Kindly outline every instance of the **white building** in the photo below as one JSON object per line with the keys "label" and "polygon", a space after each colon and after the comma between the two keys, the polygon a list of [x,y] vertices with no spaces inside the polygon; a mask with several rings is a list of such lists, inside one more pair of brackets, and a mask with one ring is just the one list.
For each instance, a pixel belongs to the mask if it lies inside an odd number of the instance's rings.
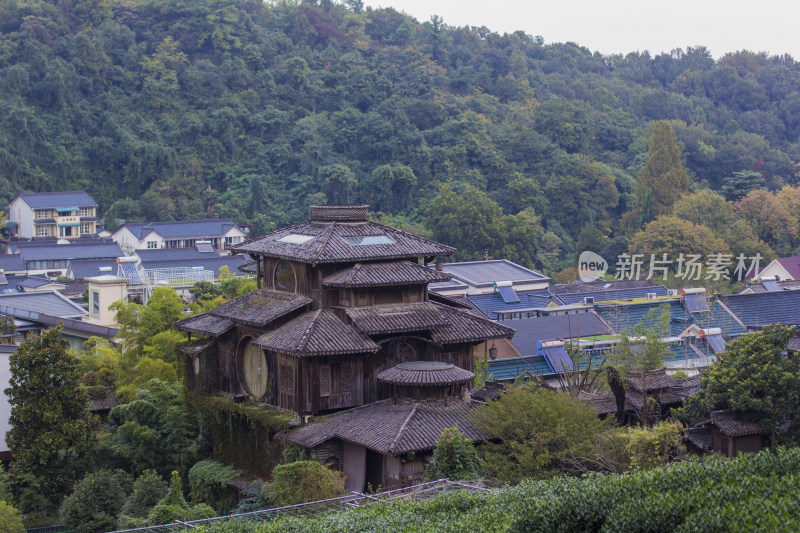
{"label": "white building", "polygon": [[21,194],[9,204],[8,217],[12,236],[21,238],[44,237],[53,237],[71,239],[96,233],[100,222],[98,218],[98,204],[84,191],[32,193]]}
{"label": "white building", "polygon": [[245,235],[245,231],[230,219],[211,219],[207,220],[139,223],[126,223],[112,235],[112,239],[117,242],[124,252],[129,255],[138,250],[180,248],[194,248],[199,241],[208,241],[217,251],[226,251],[233,245],[243,242]]}

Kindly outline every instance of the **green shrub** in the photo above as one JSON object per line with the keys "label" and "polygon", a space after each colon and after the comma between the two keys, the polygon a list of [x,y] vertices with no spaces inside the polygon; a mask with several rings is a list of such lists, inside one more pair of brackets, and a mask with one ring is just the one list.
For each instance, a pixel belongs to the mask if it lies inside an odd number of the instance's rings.
{"label": "green shrub", "polygon": [[191,499],[193,503],[205,503],[216,509],[222,514],[227,514],[234,507],[234,497],[228,483],[236,479],[241,475],[241,471],[237,470],[232,467],[223,465],[215,460],[205,460],[197,463],[190,469],[188,476],[191,489]]}
{"label": "green shrub", "polygon": [[446,428],[434,448],[433,460],[426,470],[425,479],[432,480],[446,478],[453,480],[467,480],[479,477],[479,461],[472,441],[466,437],[456,428]]}
{"label": "green shrub", "polygon": [[[151,470],[144,472],[133,484],[132,494],[128,498],[124,506],[121,511],[120,520],[121,520],[120,527],[135,527],[140,524],[143,523],[149,512],[160,500],[166,496],[168,489],[167,485],[155,471]],[[121,525],[124,521],[125,525]]]}
{"label": "green shrub", "polygon": [[0,501],[0,531],[7,533],[25,533],[25,528],[20,513],[15,507],[5,501]]}
{"label": "green shrub", "polygon": [[85,476],[76,486],[72,494],[65,499],[61,512],[64,524],[79,533],[90,533],[108,531],[116,528],[117,517],[125,501],[125,492],[116,478],[107,470]]}
{"label": "green shrub", "polygon": [[300,461],[283,465],[278,465],[273,470],[273,481],[268,488],[269,498],[278,506],[282,506],[335,497],[344,494],[344,479],[341,474],[330,470],[316,461]]}

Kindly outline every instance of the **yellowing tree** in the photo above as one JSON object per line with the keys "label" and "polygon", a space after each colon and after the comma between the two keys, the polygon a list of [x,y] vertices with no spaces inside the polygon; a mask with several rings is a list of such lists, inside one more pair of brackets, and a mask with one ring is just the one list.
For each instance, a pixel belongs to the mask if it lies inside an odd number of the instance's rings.
{"label": "yellowing tree", "polygon": [[637,205],[640,220],[642,224],[646,223],[661,215],[670,214],[673,204],[688,193],[689,178],[681,162],[681,156],[676,137],[671,125],[666,121],[660,121],[655,123],[653,135],[650,139],[648,159],[639,173],[636,189]]}

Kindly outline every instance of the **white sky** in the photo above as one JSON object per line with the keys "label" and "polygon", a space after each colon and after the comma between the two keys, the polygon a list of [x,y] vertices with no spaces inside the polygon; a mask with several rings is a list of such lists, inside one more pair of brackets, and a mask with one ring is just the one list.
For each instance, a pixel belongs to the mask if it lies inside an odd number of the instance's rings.
{"label": "white sky", "polygon": [[376,7],[391,7],[415,17],[419,22],[428,21],[433,14],[440,15],[446,24],[453,26],[485,26],[499,33],[521,30],[531,35],[541,35],[546,43],[573,42],[604,54],[649,50],[653,55],[676,48],[705,45],[716,59],[727,53],[744,49],[757,52],[765,51],[772,55],[787,53],[800,60],[800,41],[798,27],[800,20],[800,3],[796,0],[660,0],[550,0],[544,1],[528,0],[364,0],[365,5]]}

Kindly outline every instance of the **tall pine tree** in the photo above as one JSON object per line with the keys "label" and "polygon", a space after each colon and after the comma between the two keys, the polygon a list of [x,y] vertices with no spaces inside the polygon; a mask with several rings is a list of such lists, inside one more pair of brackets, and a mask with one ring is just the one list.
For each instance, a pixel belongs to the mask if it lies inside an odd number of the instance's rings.
{"label": "tall pine tree", "polygon": [[[688,176],[682,164],[680,152],[675,134],[668,121],[659,121],[654,124],[654,131],[649,144],[649,155],[647,161],[638,174],[638,180],[636,188],[637,206],[641,223],[646,223],[658,216],[670,213],[673,205],[676,201],[687,194],[689,182]],[[649,204],[653,199],[655,205],[651,216]],[[649,190],[652,191],[653,198],[648,198]]]}

